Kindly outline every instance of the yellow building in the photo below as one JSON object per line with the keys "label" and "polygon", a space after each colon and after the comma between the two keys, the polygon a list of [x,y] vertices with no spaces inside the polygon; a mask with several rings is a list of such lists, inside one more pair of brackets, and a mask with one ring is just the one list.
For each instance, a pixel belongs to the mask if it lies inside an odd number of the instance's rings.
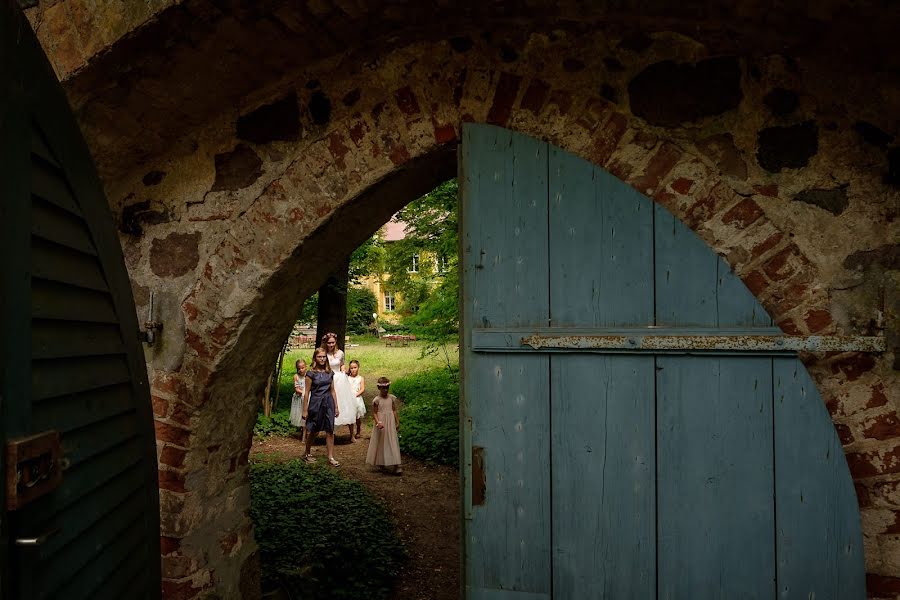
{"label": "yellow building", "polygon": [[[390,290],[386,284],[389,278],[389,274],[384,271],[362,278],[359,287],[367,288],[372,292],[377,300],[377,322],[399,323],[399,315],[396,311],[402,299],[401,295]],[[421,273],[425,276],[430,277],[436,272],[441,272],[446,269],[446,260],[436,258],[426,251],[420,254],[413,254],[408,269],[408,273]],[[391,243],[406,239],[406,223],[392,219],[385,224],[379,232],[385,244],[387,252]],[[434,268],[422,268],[426,264],[422,261],[431,261]]]}

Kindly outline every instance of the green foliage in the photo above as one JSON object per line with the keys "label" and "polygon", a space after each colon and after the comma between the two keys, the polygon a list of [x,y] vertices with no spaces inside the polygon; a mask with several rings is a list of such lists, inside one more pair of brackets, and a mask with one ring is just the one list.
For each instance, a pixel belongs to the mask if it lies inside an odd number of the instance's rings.
{"label": "green foliage", "polygon": [[406,555],[385,509],[357,482],[344,479],[330,469],[295,461],[286,462],[253,462],[250,469],[251,510],[262,566],[263,590],[284,589],[293,597],[309,600],[332,599],[387,598]]}
{"label": "green foliage", "polygon": [[415,239],[420,248],[437,255],[443,255],[449,263],[455,263],[458,244],[458,183],[455,178],[438,185],[434,190],[411,202],[398,213],[398,218],[408,225],[406,239]]}
{"label": "green foliage", "polygon": [[315,293],[305,301],[302,309],[297,321],[304,324],[315,323],[318,317],[318,293]]}
{"label": "green foliage", "polygon": [[384,256],[384,243],[380,236],[377,234],[372,236],[355,249],[351,255],[349,263],[348,275],[350,283],[359,283],[361,279],[373,274],[377,274],[382,271]]}
{"label": "green foliage", "polygon": [[401,378],[391,384],[391,392],[402,401],[399,417],[401,424],[400,446],[403,452],[428,461],[458,466],[459,440],[459,385],[458,374],[445,368],[434,368]]}
{"label": "green foliage", "polygon": [[347,333],[354,335],[359,335],[364,334],[368,331],[369,325],[373,320],[372,315],[377,309],[377,301],[374,295],[369,289],[352,287],[348,287],[347,304]]}
{"label": "green foliage", "polygon": [[[347,293],[347,333],[357,335],[366,333],[369,325],[372,321],[372,315],[377,309],[377,300],[372,292],[368,289],[349,286]],[[301,323],[316,323],[318,316],[318,292],[305,301],[297,321]]]}
{"label": "green foliage", "polygon": [[[454,179],[443,183],[427,194],[413,201],[398,213],[398,218],[407,224],[406,237],[385,247],[385,269],[390,276],[387,284],[391,290],[399,293],[403,301],[398,308],[402,323],[410,332],[434,345],[455,343],[458,337],[459,325],[458,302],[458,182]],[[414,253],[420,256],[417,274],[409,271]]]}
{"label": "green foliage", "polygon": [[[269,417],[265,416],[262,412],[259,412],[253,433],[255,438],[260,438],[272,436],[286,437],[296,432],[299,429],[290,423],[290,395],[287,396],[287,408],[274,413]],[[283,403],[284,394],[282,393],[279,404]]]}

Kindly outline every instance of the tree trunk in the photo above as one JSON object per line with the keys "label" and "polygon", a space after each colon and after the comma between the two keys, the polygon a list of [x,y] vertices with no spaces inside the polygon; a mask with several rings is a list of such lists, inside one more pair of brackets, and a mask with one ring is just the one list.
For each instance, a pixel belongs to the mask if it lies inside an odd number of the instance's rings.
{"label": "tree trunk", "polygon": [[271,417],[271,412],[270,393],[272,380],[271,377],[271,372],[268,377],[266,386],[262,402],[263,408],[263,412],[266,417]]}
{"label": "tree trunk", "polygon": [[275,413],[280,393],[280,378],[282,371],[284,356],[286,352],[288,344],[286,341],[279,354],[276,364],[274,373],[275,391],[275,397],[270,406],[270,411]]}
{"label": "tree trunk", "polygon": [[332,332],[337,335],[337,344],[340,349],[344,349],[347,321],[347,293],[349,278],[349,256],[331,273],[326,281],[318,291],[318,308],[316,342],[317,347],[321,344],[324,333]]}

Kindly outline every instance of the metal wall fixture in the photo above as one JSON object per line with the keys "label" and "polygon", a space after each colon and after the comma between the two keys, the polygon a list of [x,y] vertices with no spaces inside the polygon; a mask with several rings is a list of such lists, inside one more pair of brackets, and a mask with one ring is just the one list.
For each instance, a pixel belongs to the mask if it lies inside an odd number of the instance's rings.
{"label": "metal wall fixture", "polygon": [[163,328],[163,322],[154,320],[154,309],[155,305],[154,300],[154,292],[150,291],[150,296],[147,320],[144,324],[144,328],[140,332],[140,340],[150,346],[153,346],[157,339]]}

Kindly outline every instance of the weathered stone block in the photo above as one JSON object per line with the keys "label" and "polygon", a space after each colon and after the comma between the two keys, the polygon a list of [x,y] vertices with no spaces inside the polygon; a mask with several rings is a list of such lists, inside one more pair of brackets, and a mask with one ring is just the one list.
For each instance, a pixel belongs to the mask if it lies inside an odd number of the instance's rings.
{"label": "weathered stone block", "polygon": [[164,223],[171,221],[173,217],[165,206],[148,200],[127,205],[123,208],[120,219],[119,230],[123,233],[138,236],[142,234],[145,225],[152,225]]}
{"label": "weathered stone block", "polygon": [[782,88],[775,88],[764,97],[763,101],[773,115],[778,116],[785,116],[794,112],[799,106],[799,98],[796,92]]}
{"label": "weathered stone block", "polygon": [[308,109],[313,123],[320,125],[328,123],[331,117],[331,100],[321,91],[315,91],[311,97],[308,105]]}
{"label": "weathered stone block", "polygon": [[816,206],[830,212],[835,215],[841,214],[849,205],[849,201],[845,187],[834,189],[811,189],[803,191],[794,196],[794,201],[802,202]]}
{"label": "weathered stone block", "polygon": [[722,173],[740,180],[747,180],[747,166],[741,153],[735,145],[732,135],[728,133],[723,133],[703,138],[697,142],[697,148],[714,162]]}
{"label": "weathered stone block", "polygon": [[653,125],[672,127],[723,113],[737,107],[742,99],[740,63],[736,57],[716,57],[689,64],[667,60],[649,66],[630,81],[628,88],[632,112]]}
{"label": "weathered stone block", "polygon": [[296,92],[292,92],[283,98],[272,103],[264,105],[249,113],[238,118],[236,125],[236,134],[239,139],[259,144],[264,144],[274,141],[294,141],[298,139],[300,134],[300,126],[298,102]]}
{"label": "weathered stone block", "polygon": [[151,244],[150,257],[150,266],[153,273],[160,277],[178,277],[186,274],[195,268],[199,261],[199,243],[201,236],[200,232],[188,233],[172,233],[164,238],[154,238]]}
{"label": "weathered stone block", "polygon": [[248,187],[262,175],[262,161],[256,153],[248,146],[244,144],[238,144],[233,151],[215,155],[215,170],[216,174],[214,183],[210,191],[233,191]]}
{"label": "weathered stone block", "polygon": [[771,127],[760,131],[758,135],[758,143],[757,160],[761,167],[770,172],[775,173],[787,168],[799,168],[807,166],[810,160],[818,151],[818,127],[812,120],[796,125]]}
{"label": "weathered stone block", "polygon": [[398,108],[402,113],[408,116],[413,116],[421,114],[421,109],[416,98],[410,86],[404,86],[394,92],[394,98]]}

